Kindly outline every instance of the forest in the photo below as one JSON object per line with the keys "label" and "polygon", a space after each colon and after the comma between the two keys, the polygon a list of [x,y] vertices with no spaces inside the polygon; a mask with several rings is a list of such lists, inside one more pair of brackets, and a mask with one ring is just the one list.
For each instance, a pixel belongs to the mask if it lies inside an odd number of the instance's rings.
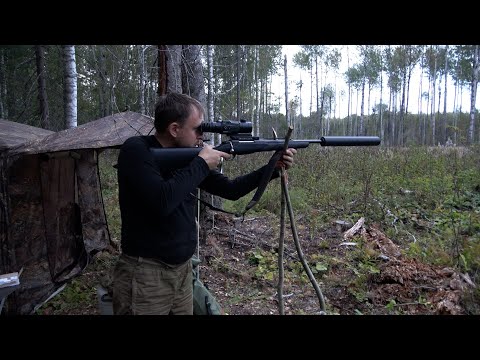
{"label": "forest", "polygon": [[[476,96],[479,73],[479,45],[357,45],[360,62],[354,63],[343,73],[339,73],[339,61],[347,54],[336,47],[323,45],[302,45],[289,64],[280,45],[24,45],[19,46],[0,46],[0,118],[55,131],[73,127],[127,110],[153,116],[157,95],[173,91],[187,93],[200,100],[206,108],[206,121],[243,120],[252,121],[254,135],[271,139],[273,127],[281,138],[291,125],[295,131],[291,139],[316,138],[327,135],[373,135],[381,137],[381,146],[373,148],[320,148],[313,145],[298,152],[295,165],[289,172],[290,194],[306,256],[325,295],[328,314],[476,314],[480,313],[480,219],[480,127]],[[211,216],[201,235],[201,275],[228,314],[276,314],[277,259],[280,213],[280,190],[278,184],[271,184],[257,206],[241,224],[221,215]],[[98,314],[95,287],[103,276],[108,276],[119,249],[114,246],[108,254],[100,254],[89,270],[70,284],[62,293],[38,310],[40,314]],[[316,297],[294,251],[289,233],[286,243],[287,256],[285,274],[286,314],[317,314]],[[115,170],[116,150],[108,150],[100,158],[103,196],[113,243],[119,244],[121,226]],[[224,165],[225,174],[232,177],[248,172],[268,161],[265,153],[240,157]],[[419,94],[410,93],[411,75],[416,68],[428,79]],[[294,67],[306,70],[310,77],[299,82],[288,80],[289,69]],[[247,196],[236,202],[225,201],[223,207],[234,212],[243,208],[251,197]],[[348,86],[348,93],[337,92],[337,84],[327,82],[329,72]],[[347,103],[349,113],[341,119],[335,116],[342,101]],[[275,76],[285,76],[285,89],[272,88]],[[362,220],[359,232],[347,239],[344,233]],[[455,101],[465,91],[471,96],[468,106]],[[370,95],[374,89],[380,91],[380,101],[374,104]],[[413,100],[426,112],[409,112]],[[454,97],[454,109],[447,109],[447,97]],[[454,91],[447,90],[447,79],[454,82]],[[303,104],[308,104],[309,113],[302,113]],[[223,139],[217,135],[213,142],[218,143]]]}
{"label": "forest", "polygon": [[[347,52],[338,47],[322,45],[302,45],[299,52],[294,55],[292,64],[287,64],[280,45],[180,45],[176,46],[126,45],[26,46],[0,46],[0,118],[56,131],[104,117],[127,109],[152,116],[156,97],[161,88],[166,86],[168,91],[196,92],[207,109],[208,121],[245,119],[253,122],[255,135],[265,137],[270,136],[272,125],[281,133],[289,125],[293,125],[295,132],[293,138],[317,137],[324,135],[379,135],[385,146],[425,145],[445,145],[449,138],[453,144],[462,145],[479,143],[478,111],[475,107],[479,67],[478,46],[460,45],[361,45],[355,46],[359,55],[357,63],[352,63],[344,73],[339,73],[339,64]],[[303,69],[309,74],[309,79],[288,81],[285,89],[272,89],[273,76],[287,76],[288,67]],[[418,94],[410,94],[413,69],[419,69],[426,80]],[[348,87],[347,95],[336,90],[338,84],[327,82],[327,75],[333,73],[337,82],[344,82]],[[348,103],[348,115],[343,118],[335,118],[336,110],[342,100]],[[369,96],[375,88],[381,93],[380,101],[374,104]],[[465,92],[470,94],[470,103],[462,105],[457,99]],[[411,113],[409,109],[413,101],[426,112]],[[168,85],[159,71],[168,63]],[[454,109],[447,109],[447,97],[454,97]],[[447,79],[453,80],[454,92],[447,92]],[[302,114],[302,104],[309,104],[308,114]],[[203,84],[192,84],[194,77]],[[358,105],[353,108],[354,97]]]}

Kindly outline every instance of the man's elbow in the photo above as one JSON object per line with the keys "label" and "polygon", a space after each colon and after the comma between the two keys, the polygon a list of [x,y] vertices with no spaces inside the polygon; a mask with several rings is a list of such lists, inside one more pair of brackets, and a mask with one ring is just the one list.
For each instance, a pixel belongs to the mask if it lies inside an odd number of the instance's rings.
{"label": "man's elbow", "polygon": [[222,197],[228,200],[234,201],[238,200],[246,194],[234,192],[229,192],[223,196]]}

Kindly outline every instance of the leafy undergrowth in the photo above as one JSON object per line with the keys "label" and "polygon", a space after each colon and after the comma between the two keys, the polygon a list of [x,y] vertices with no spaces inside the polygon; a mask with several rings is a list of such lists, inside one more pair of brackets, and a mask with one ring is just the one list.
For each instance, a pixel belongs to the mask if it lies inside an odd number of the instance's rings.
{"label": "leafy undergrowth", "polygon": [[107,250],[97,253],[85,270],[66,285],[63,290],[37,310],[36,314],[43,315],[100,315],[98,287],[108,287],[111,283],[111,275],[114,265],[119,253],[114,248],[110,247]]}
{"label": "leafy undergrowth", "polygon": [[[480,314],[479,290],[468,276],[451,268],[426,264],[405,255],[405,251],[373,224],[359,224],[356,232],[345,238],[345,233],[352,224],[335,222],[322,231],[313,232],[305,223],[305,218],[300,216],[296,224],[302,251],[325,299],[327,314],[354,315],[452,314]],[[279,314],[278,291],[278,254],[279,220],[271,214],[247,217],[242,221],[217,213],[207,222],[206,241],[200,248],[200,278],[212,293],[228,315],[270,315]],[[59,294],[42,307],[37,313],[44,314],[99,314],[97,285],[107,286],[118,252],[112,248],[96,255],[93,262]],[[321,311],[319,298],[301,263],[288,224],[285,241],[283,294],[285,315],[316,315]]]}
{"label": "leafy undergrowth", "polygon": [[[334,223],[326,230],[311,236],[308,228],[300,218],[296,225],[302,251],[325,299],[327,314],[351,315],[356,314],[449,314],[454,315],[479,313],[478,291],[468,275],[460,273],[451,268],[429,265],[405,256],[401,248],[383,234],[376,226],[363,224],[351,239],[344,239],[345,225]],[[235,224],[227,217],[216,215],[216,225],[210,232],[206,244],[201,250],[204,262],[201,266],[201,277],[222,305],[227,314],[279,314],[277,294],[278,282],[278,221],[273,217],[246,218],[244,222]],[[300,261],[287,225],[284,259],[284,273],[283,294],[286,314],[317,314],[321,311],[319,298]]]}

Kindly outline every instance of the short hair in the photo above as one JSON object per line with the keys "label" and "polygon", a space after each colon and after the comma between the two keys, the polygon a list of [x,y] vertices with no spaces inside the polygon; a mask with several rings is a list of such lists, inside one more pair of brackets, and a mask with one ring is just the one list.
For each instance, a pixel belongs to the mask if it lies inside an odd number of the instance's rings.
{"label": "short hair", "polygon": [[196,108],[200,113],[202,115],[204,115],[204,108],[200,102],[189,95],[171,92],[165,95],[160,96],[155,106],[155,118],[154,123],[155,129],[159,132],[164,132],[171,122],[177,122],[183,125],[191,113],[192,106]]}

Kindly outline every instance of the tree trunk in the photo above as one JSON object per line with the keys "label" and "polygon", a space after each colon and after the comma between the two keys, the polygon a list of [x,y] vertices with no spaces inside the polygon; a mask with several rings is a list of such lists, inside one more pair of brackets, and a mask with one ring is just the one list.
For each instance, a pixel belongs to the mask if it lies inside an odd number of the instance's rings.
{"label": "tree trunk", "polygon": [[209,122],[214,121],[214,99],[213,86],[214,80],[213,57],[213,45],[207,45],[207,66],[208,76],[207,81],[208,91],[207,95],[208,111],[208,116],[207,118]]}
{"label": "tree trunk", "polygon": [[158,79],[157,98],[166,94],[167,92],[167,49],[166,45],[158,45]]}
{"label": "tree trunk", "polygon": [[240,106],[240,63],[241,59],[240,52],[240,45],[237,45],[236,50],[237,61],[236,64],[237,68],[236,75],[237,94],[236,99],[237,103],[236,120],[239,121],[241,114],[240,116],[241,111]]}
{"label": "tree trunk", "polygon": [[362,79],[361,96],[361,111],[360,118],[359,131],[358,135],[364,135],[364,109],[365,89],[365,84],[366,80],[365,73],[364,71],[363,81]]}
{"label": "tree trunk", "polygon": [[316,90],[316,108],[318,120],[319,131],[317,135],[319,138],[323,135],[322,128],[322,117],[320,111],[320,107],[319,100],[320,102],[319,91],[319,82],[318,65],[318,61],[316,56],[315,58],[315,70]]}
{"label": "tree trunk", "polygon": [[105,50],[103,44],[98,46],[93,46],[92,51],[93,56],[95,61],[97,73],[99,78],[98,82],[99,92],[98,90],[99,108],[99,117],[102,118],[108,116],[107,101],[107,80],[106,59]]}
{"label": "tree trunk", "polygon": [[287,57],[285,54],[284,59],[284,70],[285,90],[285,99],[286,113],[286,117],[287,127],[290,126],[291,126],[290,117],[290,112],[288,100],[288,83],[287,64]]}
{"label": "tree trunk", "polygon": [[[383,116],[383,70],[380,73],[380,107],[379,111],[380,133],[381,139],[384,139],[384,135]],[[383,69],[383,58],[382,56],[381,61],[382,61],[381,68]]]}
{"label": "tree trunk", "polygon": [[36,64],[37,72],[38,93],[38,97],[40,108],[40,127],[44,129],[50,129],[49,118],[49,113],[47,97],[46,84],[46,75],[45,60],[44,49],[43,45],[35,45]]}
{"label": "tree trunk", "polygon": [[[204,108],[206,108],[206,98],[202,65],[201,58],[201,49],[199,45],[184,45],[182,51],[183,55],[182,68],[182,82],[183,92],[187,94],[201,102]],[[199,240],[199,244],[205,244],[207,232],[207,220],[214,217],[214,213],[207,208],[204,207],[200,213],[199,221],[200,229],[203,229],[200,233]],[[217,207],[222,208],[222,201],[220,197],[214,196],[204,191],[200,191],[200,199]],[[210,133],[208,137],[212,137]],[[204,134],[205,139],[206,134]]]}
{"label": "tree trunk", "polygon": [[473,70],[471,86],[471,95],[470,118],[470,122],[468,135],[468,139],[470,144],[474,144],[475,117],[475,107],[477,88],[479,73],[479,46],[475,45],[474,51],[473,62]]}
{"label": "tree trunk", "polygon": [[0,49],[0,118],[7,119],[8,119],[7,93],[6,80],[5,54],[5,50],[4,49]]}
{"label": "tree trunk", "polygon": [[445,59],[444,80],[444,106],[443,113],[442,132],[442,142],[446,144],[447,138],[447,88],[448,66],[448,45],[446,45],[445,54]]}
{"label": "tree trunk", "polygon": [[62,45],[64,69],[64,96],[65,114],[64,112],[65,120],[65,129],[77,127],[77,78],[75,54],[75,46],[71,45]]}
{"label": "tree trunk", "polygon": [[205,109],[207,109],[205,88],[201,58],[201,47],[198,45],[184,45],[182,48],[182,52],[184,61],[181,62],[183,67],[182,76],[182,84],[183,92],[200,101]]}
{"label": "tree trunk", "polygon": [[435,126],[436,128],[435,109],[435,95],[436,75],[436,57],[435,59],[435,63],[434,70],[432,76],[432,88],[431,115],[431,124],[432,138],[431,145],[433,146],[435,145],[436,137],[435,138],[436,131]]}
{"label": "tree trunk", "polygon": [[140,113],[142,114],[146,114],[145,107],[145,80],[146,76],[145,71],[145,51],[148,47],[144,45],[140,45],[139,49],[139,62],[140,67],[139,72],[140,72],[139,97],[139,101]]}
{"label": "tree trunk", "polygon": [[[347,105],[347,126],[346,133],[349,134],[350,113],[351,105],[351,84],[352,83],[348,82],[348,86]],[[349,55],[349,49],[347,46],[347,68],[350,68]]]}
{"label": "tree trunk", "polygon": [[166,54],[167,82],[167,93],[175,92],[180,93],[182,92],[182,45],[168,45]]}
{"label": "tree trunk", "polygon": [[399,146],[403,146],[404,144],[404,127],[406,107],[406,99],[407,77],[407,68],[406,63],[403,69],[402,86],[402,95],[401,100],[400,113],[398,131],[399,135],[398,138],[398,142]]}

